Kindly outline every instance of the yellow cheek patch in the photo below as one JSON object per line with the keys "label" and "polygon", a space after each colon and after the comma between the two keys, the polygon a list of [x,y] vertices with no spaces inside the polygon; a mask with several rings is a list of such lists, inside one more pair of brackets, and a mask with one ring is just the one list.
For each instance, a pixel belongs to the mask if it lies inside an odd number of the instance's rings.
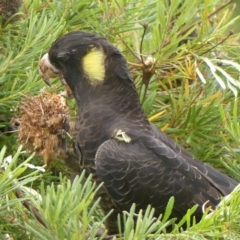
{"label": "yellow cheek patch", "polygon": [[95,86],[103,82],[105,77],[105,63],[104,65],[105,59],[105,55],[103,51],[99,49],[95,48],[93,48],[83,59],[82,61],[84,73],[86,74],[89,79],[90,84],[94,86]]}

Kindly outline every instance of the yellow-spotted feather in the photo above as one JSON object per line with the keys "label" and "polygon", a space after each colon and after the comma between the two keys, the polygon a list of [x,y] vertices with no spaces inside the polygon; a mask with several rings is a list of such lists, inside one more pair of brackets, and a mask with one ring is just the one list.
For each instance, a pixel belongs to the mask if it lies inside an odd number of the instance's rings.
{"label": "yellow-spotted feather", "polygon": [[91,85],[95,86],[102,83],[104,81],[105,75],[105,63],[104,65],[105,60],[105,56],[104,52],[100,49],[94,48],[92,48],[88,54],[83,58],[82,62],[83,66],[83,69],[89,80]]}

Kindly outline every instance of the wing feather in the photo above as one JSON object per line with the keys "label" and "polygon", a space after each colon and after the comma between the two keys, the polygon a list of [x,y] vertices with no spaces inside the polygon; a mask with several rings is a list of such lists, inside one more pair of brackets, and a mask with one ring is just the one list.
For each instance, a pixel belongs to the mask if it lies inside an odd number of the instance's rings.
{"label": "wing feather", "polygon": [[161,156],[154,151],[153,145],[154,141],[150,141],[153,147],[148,147],[140,141],[129,143],[122,142],[112,139],[104,142],[99,148],[96,156],[96,170],[98,175],[105,185],[116,207],[121,211],[130,209],[132,203],[135,202],[137,206],[137,210],[144,209],[150,204],[156,209],[156,215],[163,213],[170,196],[175,196],[175,203],[172,216],[180,218],[184,215],[187,209],[198,203],[199,207],[196,212],[196,218],[199,219],[202,214],[201,207],[207,200],[213,208],[220,202],[221,192],[214,186],[193,166],[184,161],[181,157],[166,146],[164,150],[163,144],[158,147],[162,150]]}
{"label": "wing feather", "polygon": [[183,148],[176,143],[172,140],[166,135],[162,132],[157,129],[152,123],[151,126],[154,136],[162,142],[166,146],[172,150],[184,161],[196,168],[196,169],[202,176],[204,178],[216,188],[220,191],[222,195],[226,195],[230,193],[237,186],[238,182],[237,182],[226,175],[225,175],[213,168],[207,164],[202,162],[195,158]]}

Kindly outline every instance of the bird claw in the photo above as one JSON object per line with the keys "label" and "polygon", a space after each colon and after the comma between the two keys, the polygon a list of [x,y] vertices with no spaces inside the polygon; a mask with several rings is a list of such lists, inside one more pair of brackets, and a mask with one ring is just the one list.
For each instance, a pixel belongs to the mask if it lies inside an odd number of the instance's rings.
{"label": "bird claw", "polygon": [[58,141],[59,151],[63,160],[67,166],[75,172],[80,172],[80,168],[79,163],[77,156],[72,150],[68,148],[67,144],[67,140],[66,136],[68,133],[64,129],[60,129],[64,131],[59,131],[58,135],[59,143]]}
{"label": "bird claw", "polygon": [[58,144],[58,145],[60,149],[60,152],[65,153],[68,151],[67,143],[67,139],[66,137],[67,133],[65,129],[60,129],[57,131],[58,141],[59,139]]}
{"label": "bird claw", "polygon": [[57,131],[57,135],[61,135],[61,137],[66,138],[67,132],[65,129],[58,129]]}
{"label": "bird claw", "polygon": [[[204,214],[206,210],[206,206],[209,202],[209,201],[208,199],[202,206],[202,211]],[[213,209],[209,209],[209,212],[206,217],[208,218],[209,217],[214,213],[214,210]]]}

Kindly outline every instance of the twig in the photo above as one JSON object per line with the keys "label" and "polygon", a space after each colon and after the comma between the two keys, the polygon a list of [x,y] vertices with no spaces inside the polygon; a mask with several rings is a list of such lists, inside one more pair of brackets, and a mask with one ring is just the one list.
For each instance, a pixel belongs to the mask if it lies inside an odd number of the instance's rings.
{"label": "twig", "polygon": [[[137,59],[137,60],[141,61],[141,59],[139,59],[139,58],[135,52],[130,48],[126,42],[122,39],[123,40],[121,40],[126,47]],[[120,38],[121,38],[121,37],[119,34]]]}
{"label": "twig", "polygon": [[[177,34],[178,37],[185,34],[187,32],[192,28],[197,25],[198,25],[202,23],[202,20],[200,20],[194,23],[182,30]],[[206,17],[208,18],[208,19],[212,17],[214,15],[233,2],[233,0],[230,0],[218,8]],[[162,47],[164,47],[170,43],[171,41],[171,39],[168,40],[164,43]],[[151,54],[154,54],[160,49],[158,49]]]}
{"label": "twig", "polygon": [[140,54],[141,60],[144,66],[146,66],[146,65],[143,59],[142,55],[142,51],[144,36],[145,36],[148,25],[149,24],[144,23],[146,24],[140,24],[142,25],[144,29],[141,40],[140,45]]}
{"label": "twig", "polygon": [[[42,216],[39,213],[38,209],[31,204],[28,200],[22,200],[21,202],[26,209],[27,209],[34,214],[34,215],[40,224],[41,223],[45,228],[46,226],[46,225],[43,219],[42,220]],[[19,198],[24,198],[24,196],[21,191],[20,189],[16,189],[15,192],[16,197]]]}
{"label": "twig", "polygon": [[[180,116],[183,116],[189,109],[200,95],[202,93],[203,89],[201,88],[200,92],[196,95],[192,101],[188,104],[187,108],[183,111],[181,113],[178,117],[179,118],[175,118],[172,123],[172,127],[174,124],[177,120],[178,119],[182,117]],[[181,128],[182,124],[181,124],[177,126],[177,128]]]}
{"label": "twig", "polygon": [[233,35],[234,32],[232,31],[230,31],[228,35],[221,41],[209,49],[204,52],[200,54],[200,56],[204,55],[209,52],[211,51],[218,46],[224,42],[232,35]]}

